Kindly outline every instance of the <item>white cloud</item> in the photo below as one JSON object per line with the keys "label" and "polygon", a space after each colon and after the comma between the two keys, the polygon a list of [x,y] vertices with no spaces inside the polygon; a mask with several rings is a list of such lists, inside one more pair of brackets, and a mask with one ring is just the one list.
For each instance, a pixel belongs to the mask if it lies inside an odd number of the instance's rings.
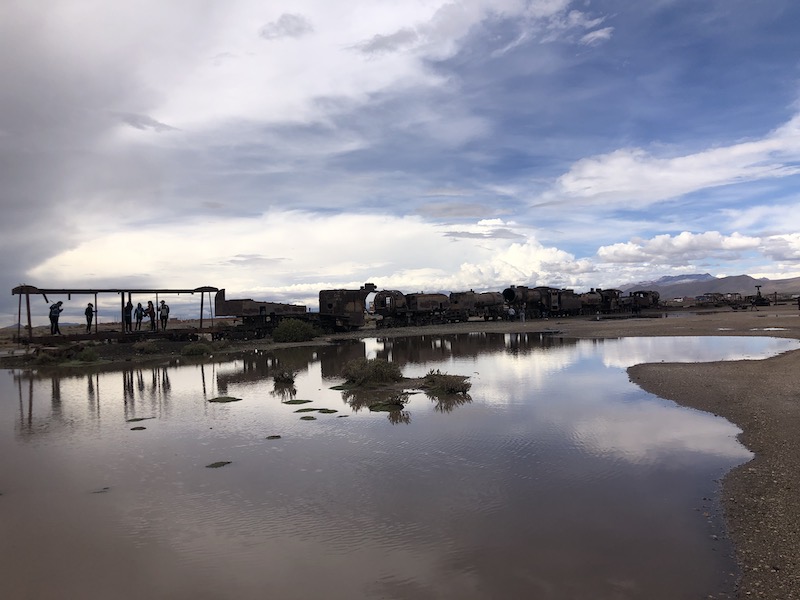
{"label": "white cloud", "polygon": [[760,238],[746,236],[736,233],[726,236],[714,231],[697,234],[686,232],[673,236],[667,234],[655,236],[649,240],[641,240],[602,246],[597,250],[597,257],[602,261],[608,263],[653,263],[661,265],[681,265],[690,261],[706,259],[710,256],[737,255],[741,252],[758,249],[761,243]]}
{"label": "white cloud", "polygon": [[800,269],[800,233],[771,236],[765,239],[763,243],[763,253],[770,258],[776,261],[796,263],[795,270]]}
{"label": "white cloud", "polygon": [[800,158],[800,115],[796,115],[788,122],[759,140],[747,141],[729,146],[709,149],[698,153],[672,157],[658,157],[640,148],[625,148],[603,155],[583,159],[574,164],[570,171],[558,178],[555,187],[540,198],[538,202],[571,201],[590,202],[601,207],[619,208],[635,200],[640,207],[671,199],[704,189],[756,180],[788,177],[800,173],[797,163]]}
{"label": "white cloud", "polygon": [[604,28],[592,31],[586,34],[580,39],[580,43],[587,45],[596,45],[607,40],[611,39],[614,28],[612,27],[606,27]]}
{"label": "white cloud", "polygon": [[[433,225],[415,217],[400,218],[381,215],[347,215],[323,216],[295,211],[271,211],[258,218],[203,221],[195,219],[182,223],[114,231],[91,238],[74,248],[50,258],[29,271],[28,277],[55,287],[63,283],[90,285],[92,281],[128,279],[170,281],[172,286],[212,285],[245,292],[296,293],[306,298],[322,288],[358,285],[370,279],[381,287],[417,290],[503,289],[511,284],[576,285],[593,272],[592,264],[556,248],[543,246],[516,224],[492,219],[458,227],[471,236],[453,237],[451,226]],[[125,276],[119,276],[122,264]]]}

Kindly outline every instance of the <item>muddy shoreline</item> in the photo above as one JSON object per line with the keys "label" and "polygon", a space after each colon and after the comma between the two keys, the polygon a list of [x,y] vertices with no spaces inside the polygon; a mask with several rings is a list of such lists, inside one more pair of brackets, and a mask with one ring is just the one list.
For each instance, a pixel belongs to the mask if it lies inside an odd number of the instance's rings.
{"label": "muddy shoreline", "polygon": [[[638,364],[628,369],[629,378],[646,391],[686,406],[721,415],[743,430],[739,440],[756,455],[754,460],[731,471],[722,483],[721,501],[742,574],[736,597],[743,598],[800,599],[800,504],[795,496],[800,488],[800,447],[796,442],[800,424],[800,350],[764,360],[705,363]],[[665,318],[601,319],[580,318],[540,320],[523,323],[477,321],[452,325],[383,330],[370,330],[334,335],[307,344],[315,345],[347,339],[474,332],[535,333],[581,338],[612,338],[638,336],[767,336],[800,339],[800,314],[795,304],[750,311],[712,311],[692,313],[669,313]],[[130,344],[101,344],[93,346],[99,356],[98,368],[115,368],[135,362],[162,363],[179,357],[182,343],[159,341],[158,353],[139,355]],[[258,348],[263,350],[298,344],[274,344],[264,340],[231,343],[215,349],[213,360]],[[27,364],[21,348],[6,339],[0,341],[0,368],[20,368]]]}

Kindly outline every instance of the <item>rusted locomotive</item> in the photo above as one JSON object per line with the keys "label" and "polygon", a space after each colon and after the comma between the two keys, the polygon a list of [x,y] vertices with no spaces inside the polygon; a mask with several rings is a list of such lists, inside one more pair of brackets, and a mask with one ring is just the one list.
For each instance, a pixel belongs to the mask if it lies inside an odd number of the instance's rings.
{"label": "rusted locomotive", "polygon": [[373,283],[367,283],[358,290],[339,289],[321,290],[319,294],[319,312],[310,312],[305,305],[300,305],[259,301],[248,299],[239,299],[227,300],[224,288],[218,291],[215,298],[215,314],[219,317],[234,317],[240,320],[237,326],[221,331],[220,337],[263,337],[271,333],[281,321],[289,318],[313,323],[328,332],[355,330],[365,325],[366,297],[377,289]]}
{"label": "rusted locomotive", "polygon": [[374,300],[374,310],[377,328],[408,326],[415,326],[468,321],[472,317],[482,318],[486,320],[504,318],[506,312],[502,294],[495,292],[477,293],[471,290],[466,292],[453,292],[448,295],[441,293],[418,293],[404,294],[397,290],[384,290],[377,293]]}
{"label": "rusted locomotive", "polygon": [[397,290],[384,290],[377,293],[374,300],[374,311],[377,318],[376,327],[391,327],[425,325],[445,323],[449,322],[448,313],[450,306],[450,299],[446,294],[432,293],[418,293],[404,294]]}
{"label": "rusted locomotive", "polygon": [[511,286],[503,291],[502,295],[508,306],[514,309],[514,314],[526,318],[546,318],[552,316],[569,316],[583,314],[581,296],[577,295],[572,289],[560,289],[543,286],[532,288],[524,286]]}

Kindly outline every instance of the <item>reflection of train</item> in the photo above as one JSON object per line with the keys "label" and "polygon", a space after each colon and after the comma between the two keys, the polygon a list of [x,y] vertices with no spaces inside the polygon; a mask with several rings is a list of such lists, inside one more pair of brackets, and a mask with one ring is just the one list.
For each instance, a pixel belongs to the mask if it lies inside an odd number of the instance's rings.
{"label": "reflection of train", "polygon": [[619,290],[594,288],[580,295],[569,289],[560,289],[543,286],[531,288],[524,286],[512,286],[501,292],[476,292],[472,291],[445,293],[404,293],[397,290],[377,290],[374,284],[368,283],[357,290],[336,289],[319,291],[319,312],[310,312],[305,306],[241,299],[227,300],[224,288],[216,294],[215,311],[218,317],[236,317],[241,321],[238,330],[249,332],[258,337],[268,334],[284,319],[293,318],[313,323],[325,331],[344,331],[358,329],[364,325],[367,311],[367,297],[374,292],[373,308],[377,327],[399,327],[461,322],[480,317],[485,320],[539,318],[620,313],[637,313],[644,309],[658,307],[659,293],[652,291],[635,291],[626,296]]}

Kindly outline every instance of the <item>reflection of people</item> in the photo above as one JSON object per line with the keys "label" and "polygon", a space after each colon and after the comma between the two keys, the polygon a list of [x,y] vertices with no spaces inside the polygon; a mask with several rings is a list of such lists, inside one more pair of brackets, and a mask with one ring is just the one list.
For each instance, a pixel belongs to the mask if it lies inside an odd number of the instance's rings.
{"label": "reflection of people", "polygon": [[161,300],[159,311],[162,330],[166,330],[169,316],[169,307],[164,300]]}
{"label": "reflection of people", "polygon": [[124,307],[123,312],[123,318],[124,332],[132,332],[132,318],[133,306],[130,299]]}
{"label": "reflection of people", "polygon": [[137,306],[134,312],[134,314],[136,321],[136,331],[141,330],[141,326],[144,314],[144,309],[141,304],[142,303],[137,303]]}
{"label": "reflection of people", "polygon": [[91,329],[92,322],[95,312],[93,307],[93,303],[88,303],[87,307],[85,310],[85,315],[87,324],[86,329],[86,333],[90,333]]}
{"label": "reflection of people", "polygon": [[58,323],[60,313],[64,310],[61,308],[63,303],[62,301],[58,301],[50,306],[49,315],[51,326],[51,335],[59,335],[61,334]]}
{"label": "reflection of people", "polygon": [[156,312],[152,301],[148,301],[147,306],[145,312],[148,316],[150,320],[150,330],[155,332],[156,328]]}

